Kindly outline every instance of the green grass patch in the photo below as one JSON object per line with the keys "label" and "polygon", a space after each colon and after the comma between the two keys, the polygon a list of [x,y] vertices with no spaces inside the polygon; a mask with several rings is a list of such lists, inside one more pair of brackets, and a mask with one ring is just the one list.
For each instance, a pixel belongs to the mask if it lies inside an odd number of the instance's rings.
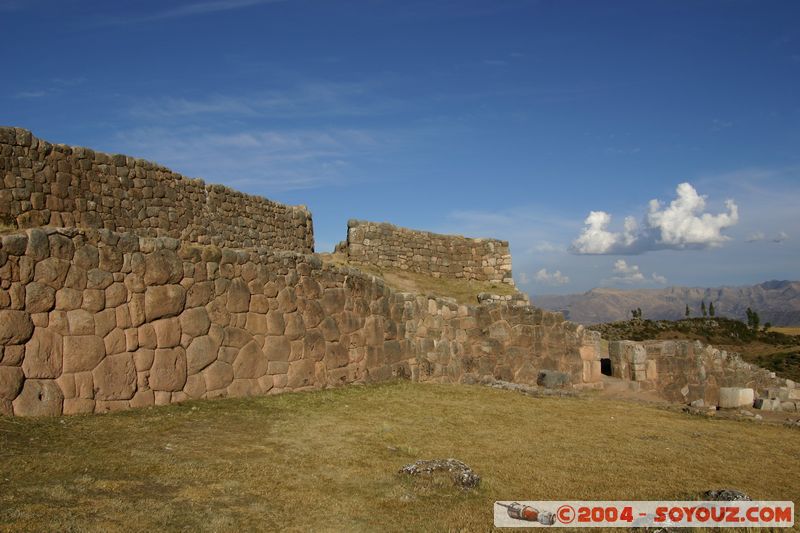
{"label": "green grass patch", "polygon": [[[637,403],[626,403],[599,398],[540,399],[487,387],[399,383],[257,398],[208,401],[103,415],[34,419],[0,418],[0,529],[34,531],[108,531],[149,530],[221,531],[240,530],[338,531],[484,531],[492,528],[492,501],[514,499],[684,499],[710,488],[727,487],[743,490],[755,499],[800,501],[800,478],[796,475],[800,446],[797,430],[782,427],[696,417]],[[440,481],[404,479],[396,471],[413,460],[450,457],[462,459],[484,478],[478,490],[466,492]]]}

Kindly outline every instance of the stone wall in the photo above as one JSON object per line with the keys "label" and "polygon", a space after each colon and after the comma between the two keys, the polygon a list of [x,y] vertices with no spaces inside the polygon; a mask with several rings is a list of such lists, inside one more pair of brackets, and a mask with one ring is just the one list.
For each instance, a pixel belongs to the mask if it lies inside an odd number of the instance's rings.
{"label": "stone wall", "polygon": [[508,242],[492,239],[476,239],[411,230],[383,223],[349,220],[345,251],[350,263],[365,264],[429,274],[438,277],[505,283],[513,286],[511,259]]}
{"label": "stone wall", "polygon": [[323,265],[317,256],[266,249],[237,250],[192,244],[169,238],[148,238],[102,230],[44,228],[3,236],[0,251],[0,413],[28,416],[98,412],[171,403],[188,399],[269,394],[404,377],[422,381],[454,381],[486,377],[534,384],[541,368],[567,372],[575,383],[599,380],[598,336],[564,320],[562,316],[528,306],[503,302],[473,306],[392,291],[379,279],[350,268]]}
{"label": "stone wall", "polygon": [[609,357],[611,361],[612,376],[636,382],[640,388],[654,390],[670,401],[688,403],[702,399],[706,405],[718,405],[721,387],[747,387],[764,393],[771,388],[787,386],[787,380],[776,377],[773,372],[743,361],[739,356],[696,341],[615,341],[609,343]]}
{"label": "stone wall", "polygon": [[166,236],[197,243],[231,247],[263,246],[311,254],[314,245],[311,213],[307,209],[279,204],[260,197],[247,195],[219,185],[208,185],[198,179],[190,179],[153,163],[121,155],[109,155],[84,148],[54,145],[36,138],[30,132],[17,128],[0,128],[0,223],[25,229],[40,226],[99,228],[122,232],[132,231],[142,236]]}

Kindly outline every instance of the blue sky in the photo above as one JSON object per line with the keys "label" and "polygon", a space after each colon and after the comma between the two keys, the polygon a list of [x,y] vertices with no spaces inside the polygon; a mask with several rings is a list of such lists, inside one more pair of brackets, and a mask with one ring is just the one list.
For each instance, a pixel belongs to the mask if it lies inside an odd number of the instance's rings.
{"label": "blue sky", "polygon": [[186,1],[0,0],[0,35],[4,36],[0,123],[25,127],[43,139],[155,160],[185,174],[288,203],[308,205],[313,212],[318,251],[328,251],[345,236],[347,218],[377,220],[425,230],[510,239],[517,284],[533,294],[582,291],[598,286],[637,287],[737,285],[773,279],[798,279],[800,259],[800,4],[793,1],[434,1],[190,0]]}

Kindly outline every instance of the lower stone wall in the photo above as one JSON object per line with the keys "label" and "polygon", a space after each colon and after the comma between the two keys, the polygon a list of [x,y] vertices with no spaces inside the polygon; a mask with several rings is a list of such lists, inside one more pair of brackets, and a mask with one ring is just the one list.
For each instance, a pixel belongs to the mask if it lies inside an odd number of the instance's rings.
{"label": "lower stone wall", "polygon": [[612,376],[639,383],[641,388],[654,390],[669,401],[687,403],[702,399],[706,405],[719,405],[720,387],[745,387],[763,391],[777,387],[786,387],[787,380],[776,377],[773,372],[743,361],[739,356],[696,341],[617,341],[609,343]]}
{"label": "lower stone wall", "polygon": [[426,274],[435,277],[504,283],[513,286],[512,265],[508,242],[494,239],[476,239],[453,235],[445,235],[413,230],[384,223],[350,220],[348,224],[348,234],[345,246],[337,245],[337,251],[346,252],[349,263],[371,265],[383,268],[390,268]]}
{"label": "lower stone wall", "polygon": [[562,319],[562,315],[511,302],[466,306],[450,301],[391,291],[381,280],[352,269],[323,265],[317,256],[261,249],[235,250],[184,243],[173,238],[145,238],[108,231],[46,228],[3,237],[0,252],[0,414],[27,416],[101,412],[177,402],[193,398],[259,395],[402,378],[424,381],[456,381],[486,376],[533,385],[542,368],[567,372],[574,383],[599,381],[598,336]]}

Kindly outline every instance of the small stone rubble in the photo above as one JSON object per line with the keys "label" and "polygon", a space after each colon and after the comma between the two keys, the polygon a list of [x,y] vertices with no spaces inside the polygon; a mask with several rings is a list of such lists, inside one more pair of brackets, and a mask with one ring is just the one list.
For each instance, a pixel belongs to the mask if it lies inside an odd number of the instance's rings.
{"label": "small stone rubble", "polygon": [[453,458],[446,459],[420,460],[413,463],[403,466],[398,473],[413,476],[431,476],[438,472],[445,472],[449,474],[455,485],[463,489],[467,490],[475,488],[480,484],[481,478],[467,465],[461,461]]}

